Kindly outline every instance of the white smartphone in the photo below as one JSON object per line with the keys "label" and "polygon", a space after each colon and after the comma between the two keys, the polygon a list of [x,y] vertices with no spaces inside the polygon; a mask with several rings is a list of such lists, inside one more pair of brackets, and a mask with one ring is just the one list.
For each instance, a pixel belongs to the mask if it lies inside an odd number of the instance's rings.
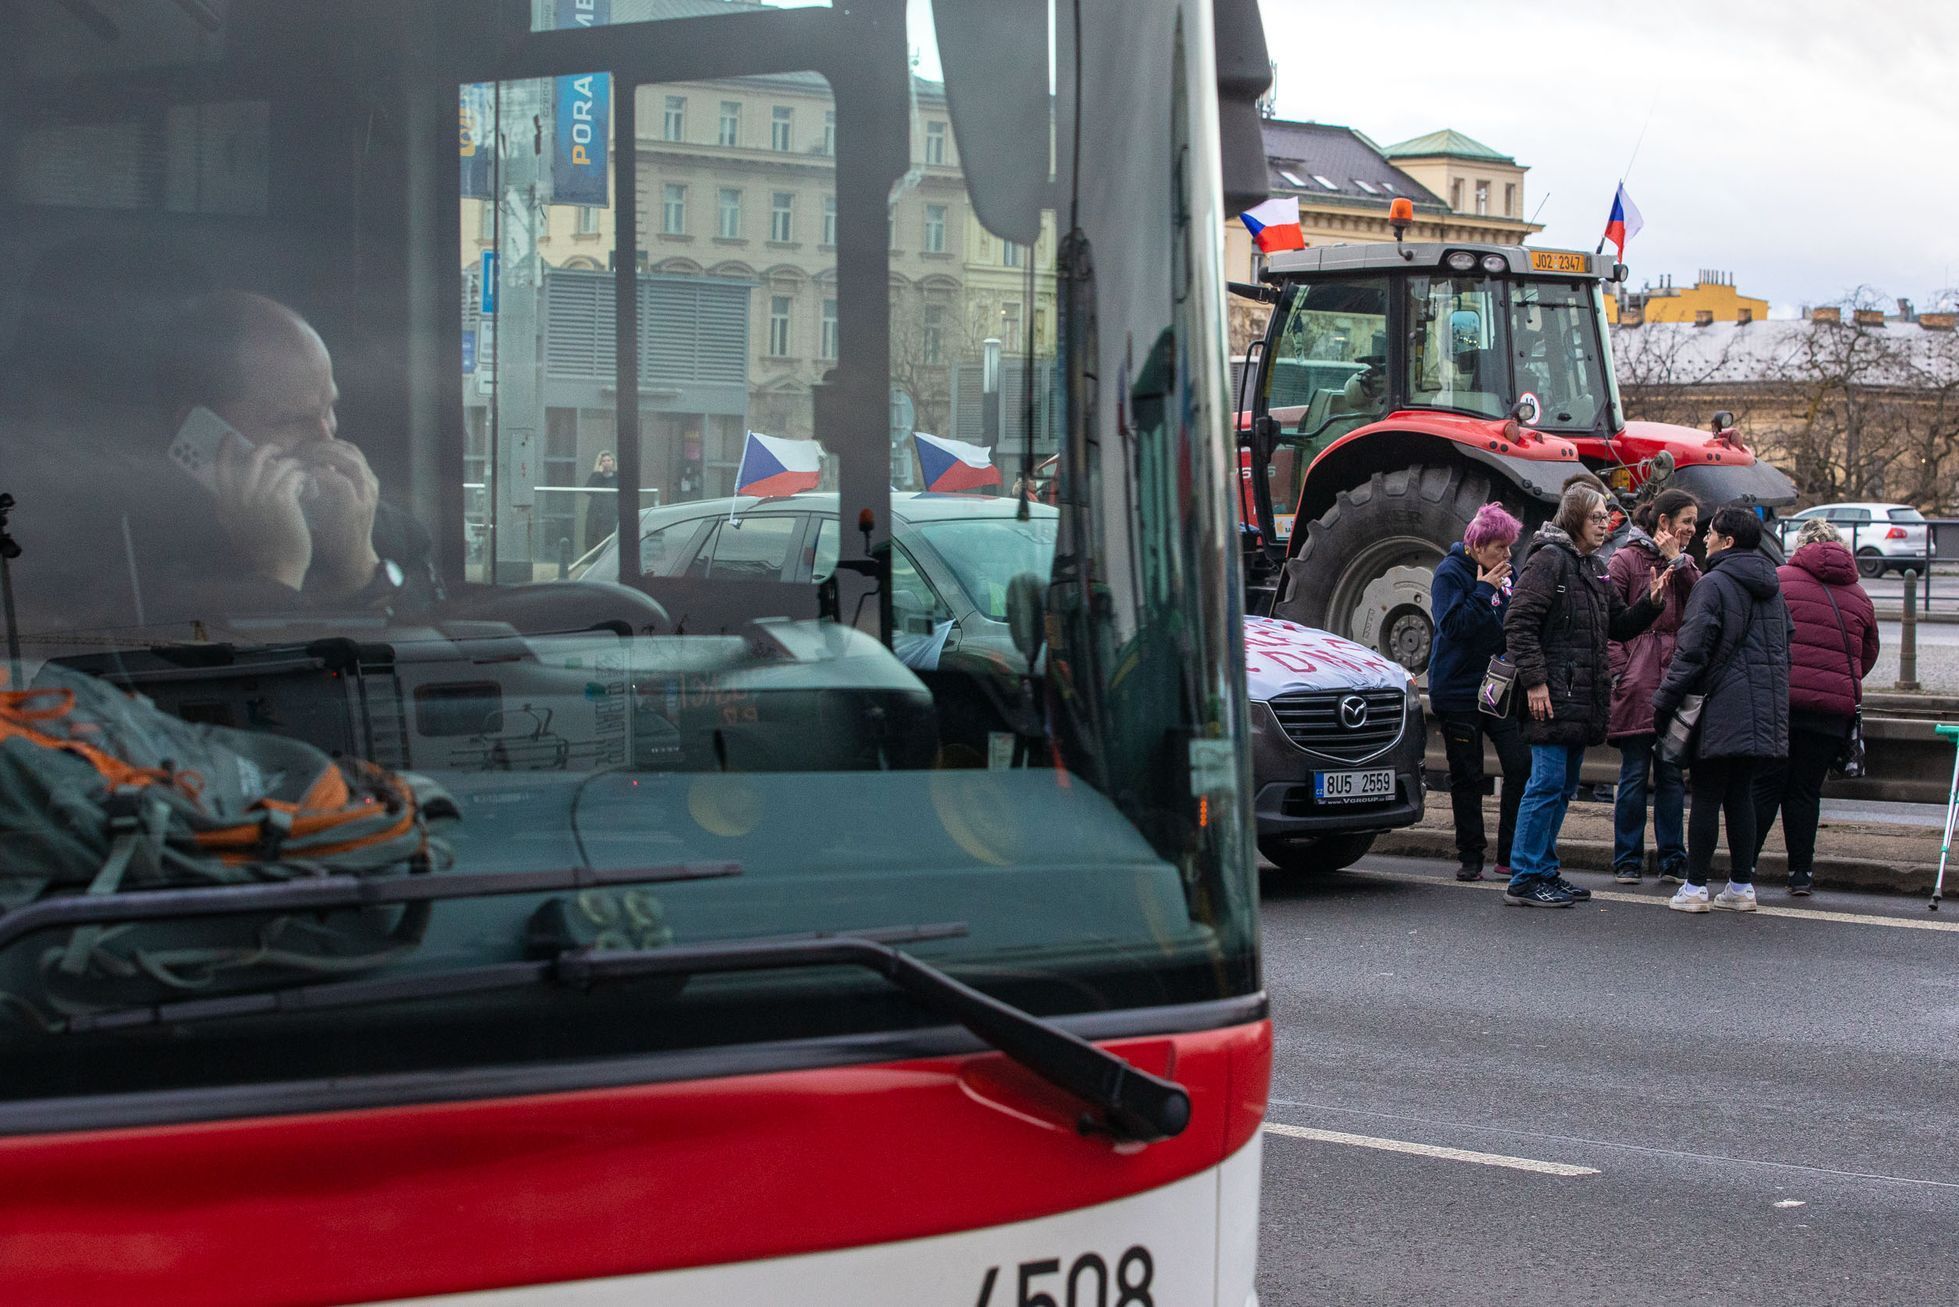
{"label": "white smartphone", "polygon": [[236,440],[240,455],[249,452],[254,445],[208,408],[199,406],[192,409],[178,430],[168,450],[169,459],[215,495],[217,488],[215,467],[226,435]]}

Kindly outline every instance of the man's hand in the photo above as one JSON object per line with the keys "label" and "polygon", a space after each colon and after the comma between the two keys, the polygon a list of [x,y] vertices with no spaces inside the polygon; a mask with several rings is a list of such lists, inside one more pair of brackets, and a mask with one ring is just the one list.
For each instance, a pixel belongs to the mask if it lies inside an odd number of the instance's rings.
{"label": "man's hand", "polygon": [[1539,721],[1550,720],[1553,711],[1551,695],[1547,685],[1540,684],[1529,687],[1526,692],[1527,705],[1532,718]]}
{"label": "man's hand", "polygon": [[305,465],[276,446],[263,445],[246,452],[235,437],[227,435],[215,461],[216,517],[253,572],[299,591],[314,557],[313,540],[300,506],[300,495],[309,478]]}
{"label": "man's hand", "polygon": [[1661,602],[1671,573],[1669,568],[1663,567],[1655,571],[1649,591],[1649,597],[1656,603]]}
{"label": "man's hand", "polygon": [[1478,582],[1488,584],[1494,587],[1500,587],[1502,583],[1511,573],[1511,563],[1507,557],[1491,568],[1479,568],[1478,577]]}
{"label": "man's hand", "polygon": [[305,506],[312,529],[312,568],[306,573],[307,590],[327,599],[338,599],[360,592],[370,581],[380,560],[372,544],[373,524],[379,500],[379,483],[357,446],[335,438],[308,445],[302,455],[318,489]]}

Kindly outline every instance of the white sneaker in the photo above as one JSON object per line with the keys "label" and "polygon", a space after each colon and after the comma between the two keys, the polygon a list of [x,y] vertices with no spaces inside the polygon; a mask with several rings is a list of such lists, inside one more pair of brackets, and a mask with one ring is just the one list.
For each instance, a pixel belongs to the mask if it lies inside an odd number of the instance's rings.
{"label": "white sneaker", "polygon": [[1713,908],[1736,911],[1751,912],[1757,910],[1757,902],[1753,884],[1737,885],[1731,882],[1726,888],[1712,897],[1711,904]]}
{"label": "white sneaker", "polygon": [[1684,883],[1666,903],[1670,909],[1685,912],[1704,913],[1710,910],[1709,892],[1705,886],[1698,886]]}

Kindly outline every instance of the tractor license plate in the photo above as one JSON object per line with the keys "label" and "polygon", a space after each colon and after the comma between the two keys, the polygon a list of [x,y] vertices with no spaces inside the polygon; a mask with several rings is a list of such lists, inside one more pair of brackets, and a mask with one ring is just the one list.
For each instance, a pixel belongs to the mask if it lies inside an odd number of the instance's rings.
{"label": "tractor license plate", "polygon": [[1529,255],[1532,270],[1561,273],[1589,274],[1591,270],[1590,257],[1578,252],[1542,250],[1532,250]]}
{"label": "tractor license plate", "polygon": [[1395,772],[1391,769],[1374,770],[1315,772],[1315,794],[1318,801],[1324,803],[1369,802],[1392,798],[1395,792]]}

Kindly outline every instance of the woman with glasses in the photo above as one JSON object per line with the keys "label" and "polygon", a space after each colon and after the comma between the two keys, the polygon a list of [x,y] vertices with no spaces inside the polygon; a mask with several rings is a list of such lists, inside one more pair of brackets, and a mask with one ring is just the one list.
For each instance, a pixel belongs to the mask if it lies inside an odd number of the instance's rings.
{"label": "woman with glasses", "polygon": [[1605,496],[1587,484],[1572,484],[1565,490],[1554,518],[1543,529],[1513,595],[1505,621],[1506,644],[1525,693],[1525,733],[1532,746],[1531,777],[1521,802],[1505,902],[1521,906],[1567,908],[1591,894],[1562,877],[1554,850],[1586,748],[1605,741],[1610,712],[1609,640],[1630,640],[1649,627],[1661,613],[1666,574],[1658,574],[1637,602],[1629,603],[1609,581],[1596,556],[1608,536],[1612,519]]}

